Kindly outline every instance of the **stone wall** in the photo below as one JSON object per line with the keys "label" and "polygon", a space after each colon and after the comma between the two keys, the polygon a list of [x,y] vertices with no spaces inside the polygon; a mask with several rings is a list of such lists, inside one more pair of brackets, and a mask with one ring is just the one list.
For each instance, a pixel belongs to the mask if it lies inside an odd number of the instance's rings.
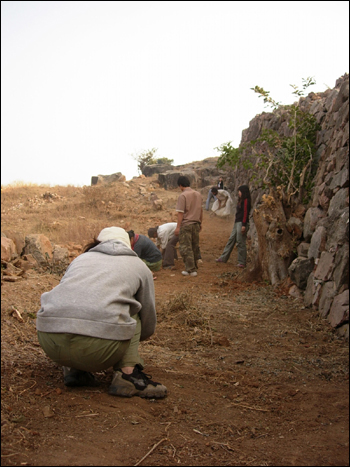
{"label": "stone wall", "polygon": [[[300,231],[297,248],[298,256],[290,266],[290,275],[304,301],[306,306],[311,306],[318,310],[321,316],[328,319],[331,324],[341,334],[349,336],[349,171],[349,76],[347,74],[337,80],[334,89],[329,89],[323,93],[310,93],[307,97],[299,99],[299,105],[314,114],[321,127],[317,135],[317,148],[316,155],[318,166],[311,202],[297,214],[290,213],[288,221],[290,225],[294,223]],[[283,117],[283,110],[257,115],[250,123],[249,127],[242,132],[241,145],[256,139],[264,128],[270,128],[287,135],[289,130]],[[250,185],[250,173],[241,169],[228,172],[226,183],[232,194],[236,206],[237,196],[237,187],[244,184]],[[251,215],[250,244],[252,261],[259,256],[255,253],[259,247],[257,240],[257,233]],[[252,188],[252,199],[253,209],[259,206],[264,191],[260,188]],[[312,267],[305,270],[305,262]],[[308,277],[304,277],[307,270]]]}

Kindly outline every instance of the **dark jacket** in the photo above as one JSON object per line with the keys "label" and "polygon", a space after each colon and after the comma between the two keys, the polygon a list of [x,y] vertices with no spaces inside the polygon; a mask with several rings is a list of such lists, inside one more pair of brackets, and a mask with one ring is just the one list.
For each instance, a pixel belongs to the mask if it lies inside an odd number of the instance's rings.
{"label": "dark jacket", "polygon": [[155,263],[162,260],[162,255],[160,251],[152,240],[145,236],[140,233],[137,239],[134,244],[133,249],[136,254],[142,259],[150,263]]}
{"label": "dark jacket", "polygon": [[245,199],[238,202],[236,210],[235,222],[242,222],[242,226],[246,226],[249,221],[249,213],[251,208],[249,199]]}

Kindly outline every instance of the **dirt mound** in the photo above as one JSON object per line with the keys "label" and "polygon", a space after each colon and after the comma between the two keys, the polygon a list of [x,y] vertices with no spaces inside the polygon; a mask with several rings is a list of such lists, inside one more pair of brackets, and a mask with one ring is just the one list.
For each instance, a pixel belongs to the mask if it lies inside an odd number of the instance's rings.
{"label": "dirt mound", "polygon": [[[218,218],[205,211],[201,241],[202,261],[197,278],[183,277],[181,259],[176,262],[175,270],[160,271],[155,282],[158,323],[156,332],[152,339],[141,344],[141,352],[146,364],[145,371],[168,388],[168,397],[163,400],[124,399],[107,395],[112,374],[110,370],[96,375],[101,384],[98,388],[66,388],[63,383],[62,370],[44,355],[36,339],[35,322],[41,294],[58,284],[61,275],[52,270],[29,269],[16,281],[2,283],[2,465],[291,465],[349,465],[349,407],[348,346],[317,313],[305,308],[302,301],[287,295],[288,288],[275,289],[250,277],[236,267],[236,249],[227,264],[216,263],[232,229],[233,219]],[[56,244],[83,244],[104,227],[115,224],[146,234],[148,228],[177,219],[174,210],[178,192],[161,190],[154,179],[138,178],[131,182],[105,187],[56,187],[51,190],[58,196],[42,198],[47,188],[3,193],[3,222],[8,230],[20,231],[24,235],[42,232]],[[155,207],[152,201],[154,194],[162,201],[162,210]]]}

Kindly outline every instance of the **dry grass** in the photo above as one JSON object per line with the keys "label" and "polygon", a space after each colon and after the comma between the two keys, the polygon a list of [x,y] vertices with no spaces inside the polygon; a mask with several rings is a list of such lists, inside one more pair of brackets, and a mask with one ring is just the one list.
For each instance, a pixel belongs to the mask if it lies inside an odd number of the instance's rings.
{"label": "dry grass", "polygon": [[187,342],[195,340],[211,345],[213,341],[210,321],[211,319],[210,309],[202,305],[198,306],[198,300],[193,298],[192,292],[182,292],[177,294],[171,295],[169,299],[163,302],[157,307],[159,319],[159,328],[170,329],[175,332],[180,332],[183,336],[187,336]]}
{"label": "dry grass", "polygon": [[[1,191],[3,230],[18,232],[24,237],[28,235],[41,233],[48,237],[53,244],[64,246],[69,243],[76,243],[82,246],[91,241],[103,228],[113,225],[127,229],[131,228],[145,234],[149,228],[164,222],[170,222],[174,219],[154,216],[154,210],[150,201],[150,195],[156,187],[152,181],[140,178],[132,181],[128,184],[116,183],[109,185],[102,185],[78,187],[70,186],[53,186],[17,183],[3,187]],[[165,205],[175,206],[174,196],[166,192]]]}

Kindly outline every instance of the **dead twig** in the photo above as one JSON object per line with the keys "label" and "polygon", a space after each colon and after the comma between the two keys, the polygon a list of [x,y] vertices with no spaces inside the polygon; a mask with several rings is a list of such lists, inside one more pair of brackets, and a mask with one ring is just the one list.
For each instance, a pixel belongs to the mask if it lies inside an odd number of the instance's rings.
{"label": "dead twig", "polygon": [[55,388],[53,389],[52,389],[45,393],[40,396],[43,397],[44,397],[49,394],[55,391],[57,389]]}
{"label": "dead twig", "polygon": [[269,412],[269,410],[267,409],[263,409],[255,407],[253,407],[241,404],[238,404],[231,402],[231,405],[234,405],[239,407],[248,409],[253,410],[261,411],[265,412]]}
{"label": "dead twig", "polygon": [[74,417],[79,418],[84,417],[97,416],[100,414],[98,413],[94,413],[90,414],[77,415]]}
{"label": "dead twig", "polygon": [[26,389],[25,389],[18,394],[21,395],[28,390],[34,387],[37,383],[38,382],[34,382],[34,384],[30,387]]}
{"label": "dead twig", "polygon": [[165,441],[169,439],[168,438],[164,438],[159,441],[159,442],[155,444],[147,454],[135,464],[134,463],[134,467],[138,466],[141,462],[147,458],[160,444]]}
{"label": "dead twig", "polygon": [[234,451],[234,449],[230,447],[228,443],[225,444],[221,442],[212,441],[212,443],[214,443],[227,448],[227,450]]}
{"label": "dead twig", "polygon": [[13,306],[11,306],[11,309],[10,314],[18,320],[18,321],[23,323],[24,321],[22,317],[20,312]]}

